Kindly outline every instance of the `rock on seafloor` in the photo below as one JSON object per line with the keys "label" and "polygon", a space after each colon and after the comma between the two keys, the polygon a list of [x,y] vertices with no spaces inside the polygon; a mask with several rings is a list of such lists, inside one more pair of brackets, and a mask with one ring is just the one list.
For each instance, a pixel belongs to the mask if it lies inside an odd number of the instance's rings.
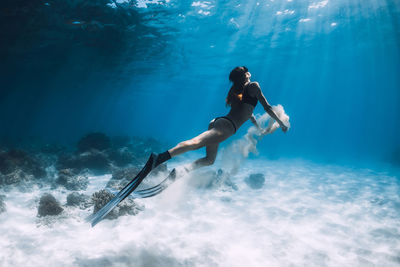
{"label": "rock on seafloor", "polygon": [[38,215],[41,216],[56,215],[60,214],[63,210],[63,209],[60,204],[55,198],[54,196],[48,193],[46,193],[40,198],[38,210]]}
{"label": "rock on seafloor", "polygon": [[40,161],[33,156],[22,150],[12,149],[8,151],[0,151],[0,185],[3,184],[7,185],[16,184],[26,181],[30,181],[36,179],[46,177],[47,174]]}
{"label": "rock on seafloor", "polygon": [[95,149],[91,149],[93,150],[83,152],[83,153],[79,154],[79,159],[80,167],[83,168],[87,168],[96,172],[100,174],[107,173],[111,170],[111,163],[108,157],[107,153]]}
{"label": "rock on seafloor", "polygon": [[111,163],[108,156],[105,152],[94,149],[76,154],[64,154],[59,157],[57,163],[57,169],[74,169],[80,171],[86,168],[90,170],[96,174],[103,174],[107,173],[111,171]]}
{"label": "rock on seafloor", "polygon": [[[59,153],[57,161],[57,169],[75,169],[80,171],[84,169],[87,169],[96,175],[99,175],[112,172],[121,168],[139,166],[143,166],[147,160],[151,152],[157,152],[162,151],[162,145],[154,139],[150,138],[128,137],[121,137],[112,139],[102,133],[91,133],[81,138],[77,145],[75,152],[69,152]],[[152,172],[154,173],[166,166],[165,163]]]}
{"label": "rock on seafloor", "polygon": [[262,188],[265,182],[265,178],[263,174],[259,173],[255,173],[257,174],[252,174],[248,177],[245,179],[245,183],[251,188],[254,189],[258,189]]}
{"label": "rock on seafloor", "polygon": [[140,167],[131,167],[123,169],[117,170],[113,173],[111,178],[108,182],[106,187],[111,188],[116,190],[120,190],[134,178],[140,171]]}
{"label": "rock on seafloor", "polygon": [[[113,172],[111,178],[108,182],[106,187],[111,188],[116,190],[120,190],[128,184],[141,170],[142,166],[138,167],[130,167],[122,169],[118,169]],[[157,175],[161,172],[165,172],[165,174],[168,170],[166,164],[161,164],[155,168],[143,182],[141,185],[146,185],[146,183],[150,180],[153,175]]]}
{"label": "rock on seafloor", "polygon": [[90,197],[90,196],[76,192],[71,192],[73,193],[68,194],[67,199],[67,206],[74,206],[83,209],[87,208],[92,205],[92,203]]}
{"label": "rock on seafloor", "polygon": [[133,163],[138,164],[140,164],[140,162],[135,156],[127,147],[122,147],[124,148],[111,149],[107,152],[109,158],[112,163],[118,167],[123,167]]}
{"label": "rock on seafloor", "polygon": [[90,133],[80,139],[77,145],[78,151],[79,152],[84,152],[89,151],[94,149],[97,150],[102,151],[110,148],[111,146],[111,140],[108,136],[103,133],[97,132],[93,133]]}
{"label": "rock on seafloor", "polygon": [[[143,207],[139,207],[134,201],[135,200],[127,198],[117,205],[105,218],[110,219],[115,219],[123,215],[136,215],[139,211],[143,209]],[[97,192],[96,192],[92,195],[92,199],[94,206],[93,214],[94,213],[95,213],[108,203],[114,196],[115,195],[108,191],[103,189]]]}
{"label": "rock on seafloor", "polygon": [[58,176],[57,181],[56,179],[57,184],[64,186],[66,189],[71,190],[85,190],[87,187],[89,182],[87,173],[83,172],[79,172],[78,170],[69,168],[67,169],[62,169],[58,171]]}

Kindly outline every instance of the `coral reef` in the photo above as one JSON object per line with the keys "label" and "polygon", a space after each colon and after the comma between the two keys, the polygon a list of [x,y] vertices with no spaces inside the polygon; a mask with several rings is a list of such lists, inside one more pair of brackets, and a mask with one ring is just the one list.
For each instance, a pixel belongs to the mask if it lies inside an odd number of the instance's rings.
{"label": "coral reef", "polygon": [[76,169],[62,169],[58,171],[58,177],[56,181],[58,185],[63,185],[66,189],[71,190],[84,190],[87,188],[88,184],[88,177],[86,173],[82,172],[78,173]]}
{"label": "coral reef", "polygon": [[83,209],[87,208],[93,204],[91,201],[90,196],[84,195],[86,194],[81,194],[77,192],[71,192],[67,197],[67,206],[74,206]]}
{"label": "coral reef", "polygon": [[[135,200],[127,198],[116,206],[105,218],[111,219],[115,219],[119,217],[119,216],[128,215],[136,215],[139,211],[143,209],[143,208],[138,206],[134,201]],[[93,214],[94,213],[95,213],[99,210],[111,200],[114,196],[115,195],[108,191],[103,189],[103,190],[96,192],[92,195],[92,199],[94,206]]]}
{"label": "coral reef", "polygon": [[84,152],[92,150],[97,150],[102,151],[110,148],[111,146],[111,139],[106,135],[104,133],[96,132],[97,133],[92,133],[88,134],[80,139],[77,145],[78,152]]}
{"label": "coral reef", "polygon": [[22,183],[20,182],[46,177],[46,172],[42,165],[40,161],[23,150],[12,149],[6,152],[4,151],[0,152],[0,184],[4,184],[8,185]]}
{"label": "coral reef", "polygon": [[46,193],[40,198],[38,210],[38,216],[42,216],[40,217],[51,215],[56,215],[60,214],[63,210],[63,209],[60,204],[55,198],[54,196],[48,193]]}

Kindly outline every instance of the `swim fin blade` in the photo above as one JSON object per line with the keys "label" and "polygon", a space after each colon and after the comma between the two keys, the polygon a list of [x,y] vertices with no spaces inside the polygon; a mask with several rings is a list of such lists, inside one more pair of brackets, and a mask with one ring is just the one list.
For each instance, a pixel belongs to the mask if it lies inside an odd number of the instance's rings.
{"label": "swim fin blade", "polygon": [[166,178],[159,184],[155,186],[145,189],[136,191],[133,193],[133,197],[136,198],[146,198],[154,196],[159,194],[163,191],[174,181],[175,181],[177,175],[176,173],[176,169],[174,168]]}
{"label": "swim fin blade", "polygon": [[136,189],[143,180],[156,166],[155,166],[157,155],[152,153],[149,158],[147,162],[141,171],[112,199],[104,206],[98,211],[87,218],[86,220],[91,222],[92,228],[103,219],[107,214],[111,212],[114,207],[115,207]]}

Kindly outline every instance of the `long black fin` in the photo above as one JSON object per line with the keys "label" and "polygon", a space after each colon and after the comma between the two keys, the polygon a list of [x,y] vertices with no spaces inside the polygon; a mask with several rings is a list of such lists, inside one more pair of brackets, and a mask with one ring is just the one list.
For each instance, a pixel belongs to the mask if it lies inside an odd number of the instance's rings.
{"label": "long black fin", "polygon": [[138,174],[138,175],[129,182],[120,192],[103,207],[96,213],[88,217],[87,220],[91,222],[92,228],[98,223],[116,206],[122,201],[131,193],[136,189],[143,180],[151,171],[151,170],[155,168],[155,164],[157,156],[156,154],[152,153],[149,158],[142,170]]}
{"label": "long black fin", "polygon": [[145,189],[134,192],[134,197],[137,198],[147,198],[156,195],[160,193],[169,186],[169,184],[176,180],[176,169],[174,168],[170,173],[167,178],[166,178],[159,184],[155,186]]}

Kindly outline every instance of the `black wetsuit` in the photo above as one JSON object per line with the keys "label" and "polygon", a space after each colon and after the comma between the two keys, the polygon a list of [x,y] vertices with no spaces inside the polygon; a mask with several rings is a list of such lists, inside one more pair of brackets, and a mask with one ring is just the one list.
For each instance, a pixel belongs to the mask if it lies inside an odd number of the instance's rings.
{"label": "black wetsuit", "polygon": [[250,83],[244,87],[243,90],[242,98],[241,102],[243,103],[247,103],[254,106],[255,107],[257,105],[258,101],[257,97],[253,97],[249,95],[246,89],[247,88],[250,86],[254,85],[254,83]]}
{"label": "black wetsuit", "polygon": [[[246,90],[248,87],[254,85],[254,83],[250,83],[245,86],[244,87],[242,93],[242,98],[240,102],[242,103],[246,103],[251,105],[254,107],[257,105],[258,101],[257,97],[253,97],[248,94],[248,90]],[[232,125],[236,134],[237,128],[237,127],[233,120],[226,116],[221,116],[214,119],[217,120],[221,118],[227,119]]]}
{"label": "black wetsuit", "polygon": [[234,131],[236,134],[237,128],[235,124],[229,117],[225,116],[220,116],[222,117],[217,117],[213,120],[215,121],[221,118],[223,118],[227,120],[231,123],[234,128]]}

